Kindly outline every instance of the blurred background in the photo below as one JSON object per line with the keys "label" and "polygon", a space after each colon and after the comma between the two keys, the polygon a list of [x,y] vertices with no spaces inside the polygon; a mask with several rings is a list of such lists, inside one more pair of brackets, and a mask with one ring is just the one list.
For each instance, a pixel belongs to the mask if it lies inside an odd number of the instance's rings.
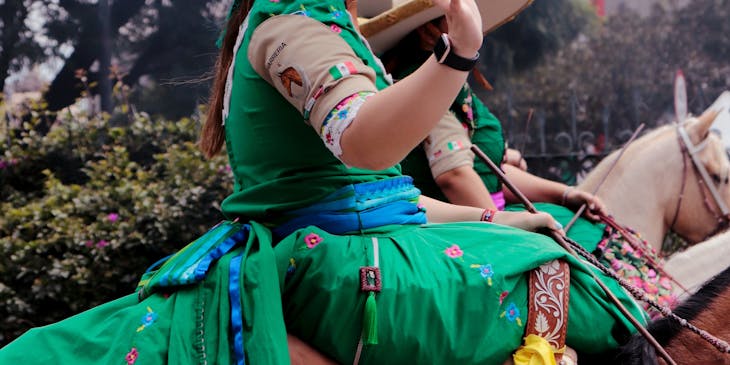
{"label": "blurred background", "polygon": [[[29,328],[48,323],[133,291],[140,274],[153,262],[183,246],[222,219],[218,204],[231,189],[231,178],[224,156],[206,161],[195,147],[217,49],[215,44],[231,0],[0,0],[0,78],[3,82],[0,100],[0,347]],[[622,145],[642,122],[650,128],[674,121],[673,86],[675,72],[681,69],[686,77],[690,112],[698,114],[730,85],[730,0],[536,0],[525,12],[486,37],[479,68],[495,88],[491,91],[474,88],[501,120],[510,146],[522,150],[533,173],[573,184],[606,154]]]}

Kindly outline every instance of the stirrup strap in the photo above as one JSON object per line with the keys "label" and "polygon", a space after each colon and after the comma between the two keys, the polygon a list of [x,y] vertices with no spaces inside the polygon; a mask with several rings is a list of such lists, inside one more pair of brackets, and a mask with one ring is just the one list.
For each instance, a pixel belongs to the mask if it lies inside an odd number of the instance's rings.
{"label": "stirrup strap", "polygon": [[[555,349],[564,349],[567,331],[570,276],[570,268],[566,261],[554,260],[544,264],[537,268],[530,271],[529,282],[528,307],[528,316],[525,336],[532,334],[542,337]],[[558,364],[562,358],[562,354],[556,352],[555,357]]]}

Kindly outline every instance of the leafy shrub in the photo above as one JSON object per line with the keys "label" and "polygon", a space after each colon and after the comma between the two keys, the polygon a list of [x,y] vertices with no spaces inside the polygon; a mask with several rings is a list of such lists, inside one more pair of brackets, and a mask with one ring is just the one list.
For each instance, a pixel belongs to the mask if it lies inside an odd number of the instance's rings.
{"label": "leafy shrub", "polygon": [[[223,156],[210,160],[205,160],[195,145],[199,125],[195,119],[185,118],[177,121],[153,120],[143,114],[131,118],[126,115],[93,117],[72,115],[67,111],[56,116],[43,111],[42,105],[36,107],[21,125],[6,130],[0,150],[0,298],[0,345],[9,341],[31,327],[50,323],[114,298],[130,293],[146,267],[190,242],[222,218],[218,204],[231,189],[230,171]],[[41,127],[50,120],[52,124],[44,131]]]}

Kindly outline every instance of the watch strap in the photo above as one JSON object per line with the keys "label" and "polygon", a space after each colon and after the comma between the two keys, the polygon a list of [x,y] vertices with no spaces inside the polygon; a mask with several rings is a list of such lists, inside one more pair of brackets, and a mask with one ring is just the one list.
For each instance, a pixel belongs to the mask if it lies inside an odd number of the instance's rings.
{"label": "watch strap", "polygon": [[479,57],[479,53],[473,58],[467,58],[459,56],[452,51],[449,39],[447,33],[442,33],[434,46],[433,52],[436,58],[438,63],[443,64],[451,68],[461,71],[470,71],[476,64]]}

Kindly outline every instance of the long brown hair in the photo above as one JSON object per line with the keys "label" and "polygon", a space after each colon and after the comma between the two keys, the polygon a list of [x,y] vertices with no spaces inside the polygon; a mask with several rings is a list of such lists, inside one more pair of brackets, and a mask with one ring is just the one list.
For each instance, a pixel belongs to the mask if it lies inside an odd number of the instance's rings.
{"label": "long brown hair", "polygon": [[226,26],[226,30],[219,55],[215,65],[215,75],[213,85],[210,92],[206,121],[203,126],[199,146],[207,158],[211,158],[220,152],[225,140],[225,130],[222,124],[223,120],[222,112],[228,71],[233,61],[233,51],[240,27],[250,10],[253,0],[243,0],[241,5],[231,15]]}

